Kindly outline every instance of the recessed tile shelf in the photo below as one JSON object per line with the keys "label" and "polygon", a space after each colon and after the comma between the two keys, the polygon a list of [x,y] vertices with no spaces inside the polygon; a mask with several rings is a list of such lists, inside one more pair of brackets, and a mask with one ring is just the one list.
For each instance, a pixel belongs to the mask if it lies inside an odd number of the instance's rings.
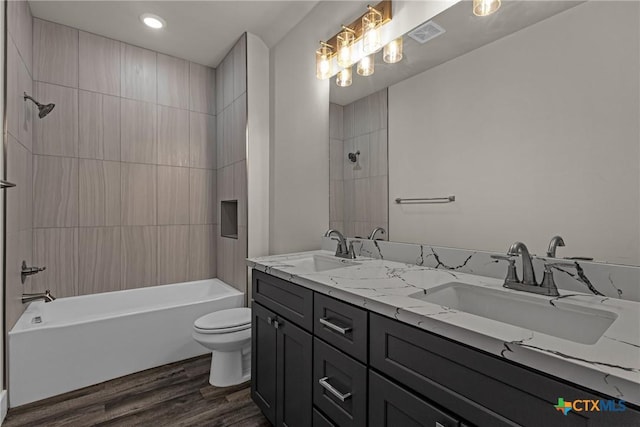
{"label": "recessed tile shelf", "polygon": [[221,236],[229,238],[238,239],[238,200],[228,200],[226,201],[221,201],[220,211],[221,215]]}

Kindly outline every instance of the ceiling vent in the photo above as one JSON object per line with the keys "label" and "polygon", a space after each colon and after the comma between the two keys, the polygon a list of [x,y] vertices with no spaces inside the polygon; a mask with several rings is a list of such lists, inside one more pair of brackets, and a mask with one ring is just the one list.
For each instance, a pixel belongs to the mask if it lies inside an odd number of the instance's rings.
{"label": "ceiling vent", "polygon": [[408,33],[408,36],[416,41],[421,44],[423,44],[444,33],[446,30],[439,25],[433,21],[427,21],[414,29]]}

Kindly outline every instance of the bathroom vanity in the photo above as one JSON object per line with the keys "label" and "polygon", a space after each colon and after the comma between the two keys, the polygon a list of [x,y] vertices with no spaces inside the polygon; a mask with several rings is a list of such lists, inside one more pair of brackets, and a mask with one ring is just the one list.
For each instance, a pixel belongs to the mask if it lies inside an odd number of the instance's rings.
{"label": "bathroom vanity", "polygon": [[[259,258],[248,261],[253,270],[252,398],[270,421],[277,426],[503,426],[519,425],[606,426],[640,425],[638,365],[616,367],[623,355],[607,354],[603,340],[588,333],[571,338],[554,336],[495,321],[438,303],[453,280],[460,298],[483,296],[485,291],[513,295],[515,291],[501,289],[501,280],[375,259],[342,260],[325,250],[305,253]],[[594,333],[613,337],[629,321],[637,319],[636,303],[618,301],[602,310],[614,314],[606,330]],[[613,401],[621,411],[583,411],[580,403],[565,415],[555,408],[559,400]],[[581,296],[572,293],[572,297],[560,296],[548,307],[561,311],[595,310],[587,295]],[[620,393],[613,397],[601,389],[608,383],[615,384]],[[601,362],[588,361],[592,350],[601,355]],[[563,308],[564,299],[585,300]],[[459,285],[466,285],[479,295],[465,293]],[[636,312],[629,317],[624,311],[634,308]],[[594,317],[603,318],[598,313],[586,311]],[[520,294],[515,294],[513,301],[520,301]],[[623,409],[618,399],[626,401]]]}

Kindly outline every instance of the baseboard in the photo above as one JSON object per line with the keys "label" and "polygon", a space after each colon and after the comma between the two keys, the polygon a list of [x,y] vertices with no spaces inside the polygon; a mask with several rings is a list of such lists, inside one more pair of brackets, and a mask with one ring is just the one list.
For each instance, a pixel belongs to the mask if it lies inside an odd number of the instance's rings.
{"label": "baseboard", "polygon": [[1,425],[7,415],[8,409],[8,395],[7,390],[2,390],[0,393],[0,423]]}

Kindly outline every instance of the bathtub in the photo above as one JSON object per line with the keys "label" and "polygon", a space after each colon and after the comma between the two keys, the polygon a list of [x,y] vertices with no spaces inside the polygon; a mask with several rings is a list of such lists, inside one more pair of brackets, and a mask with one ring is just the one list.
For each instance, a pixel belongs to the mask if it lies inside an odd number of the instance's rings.
{"label": "bathtub", "polygon": [[205,314],[224,309],[244,306],[244,294],[217,279],[206,280],[138,289],[58,299],[50,303],[32,302],[9,333],[9,405],[14,407],[161,365],[204,354],[208,351],[194,341],[191,334],[195,319]]}

